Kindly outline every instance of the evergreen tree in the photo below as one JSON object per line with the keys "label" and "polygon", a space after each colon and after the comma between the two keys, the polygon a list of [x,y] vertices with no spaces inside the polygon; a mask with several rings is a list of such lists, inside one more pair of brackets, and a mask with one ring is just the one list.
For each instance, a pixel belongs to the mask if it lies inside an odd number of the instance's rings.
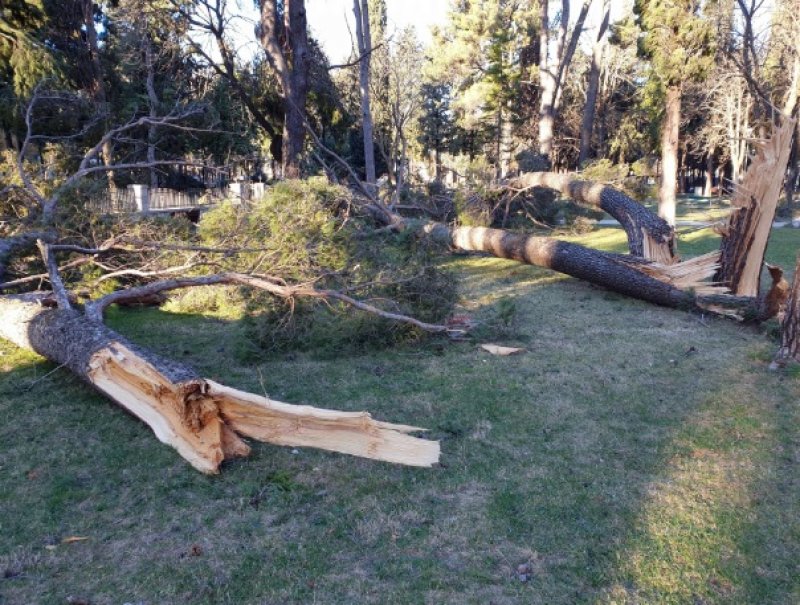
{"label": "evergreen tree", "polygon": [[431,54],[432,59],[431,80],[436,83],[447,83],[453,92],[452,109],[459,127],[463,129],[471,143],[478,142],[492,159],[499,177],[508,172],[513,151],[513,132],[525,110],[519,103],[524,67],[521,55],[530,45],[537,28],[537,12],[533,2],[512,2],[508,0],[488,0],[484,2],[456,2],[449,16],[448,25],[437,34]]}
{"label": "evergreen tree", "polygon": [[419,141],[425,153],[432,153],[434,157],[435,181],[439,181],[441,177],[441,153],[449,149],[453,137],[454,127],[449,86],[445,84],[428,84],[423,85],[421,90],[422,106],[418,127],[420,132]]}
{"label": "evergreen tree", "polygon": [[663,107],[661,134],[662,175],[659,193],[659,215],[674,226],[676,202],[682,91],[685,83],[703,78],[713,64],[714,46],[714,24],[701,14],[702,2],[698,0],[635,0],[634,10],[644,34],[641,47],[643,54],[650,62],[650,76],[646,91],[647,104]]}

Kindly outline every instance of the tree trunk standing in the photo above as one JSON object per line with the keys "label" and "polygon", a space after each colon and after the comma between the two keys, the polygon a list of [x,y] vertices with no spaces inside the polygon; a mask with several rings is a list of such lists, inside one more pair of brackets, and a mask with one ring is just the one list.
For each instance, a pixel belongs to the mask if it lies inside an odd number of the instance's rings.
{"label": "tree trunk standing", "polygon": [[398,164],[396,170],[396,194],[395,196],[396,202],[400,202],[400,197],[405,187],[405,181],[406,169],[408,161],[408,142],[406,137],[401,130],[400,139],[400,152]]}
{"label": "tree trunk standing", "polygon": [[800,362],[800,255],[797,262],[793,281],[781,323],[781,345],[770,368],[774,370],[776,366],[783,366],[789,361]]}
{"label": "tree trunk standing", "polygon": [[567,72],[570,66],[579,42],[580,37],[583,31],[585,21],[593,0],[584,0],[573,30],[572,31],[568,42],[565,47],[568,22],[564,24],[564,15],[568,16],[569,12],[564,12],[569,4],[569,0],[562,0],[562,30],[564,37],[564,42],[560,42],[559,47],[564,49],[559,55],[558,68],[556,74],[556,94],[553,106],[556,117],[560,109]]}
{"label": "tree trunk standing", "polygon": [[[149,108],[149,115],[154,121],[158,116],[158,97],[155,88],[155,72],[152,41],[148,32],[144,35],[145,59],[147,72],[146,77],[146,86]],[[155,123],[149,123],[147,131],[147,162],[152,165],[149,169],[150,182],[150,186],[153,190],[159,186],[157,172],[155,166],[156,154],[157,129]]]}
{"label": "tree trunk standing", "polygon": [[513,138],[512,135],[513,126],[511,118],[511,111],[506,111],[500,124],[499,145],[500,178],[504,178],[508,176],[511,170]]}
{"label": "tree trunk standing", "polygon": [[610,14],[610,0],[604,0],[603,17],[593,49],[591,64],[588,76],[586,99],[581,125],[578,164],[578,169],[590,158],[592,137],[595,115],[595,110],[599,88],[602,57],[605,46],[604,36],[609,24]]}
{"label": "tree trunk standing", "polygon": [[281,4],[283,20],[282,21],[277,0],[263,0],[261,4],[260,41],[271,67],[275,70],[281,85],[284,104],[284,122],[282,146],[282,169],[284,178],[299,178],[301,174],[300,166],[305,140],[305,107],[308,90],[309,60],[306,13],[303,0],[285,0]]}
{"label": "tree trunk standing", "polygon": [[658,214],[672,226],[675,225],[678,169],[679,135],[681,112],[681,89],[679,85],[671,85],[667,88],[665,113],[661,136],[661,152],[662,166],[661,183],[659,191],[659,207]]}
{"label": "tree trunk standing", "polygon": [[713,193],[713,188],[715,161],[715,151],[711,150],[707,152],[706,159],[705,172],[704,197],[711,197]]}
{"label": "tree trunk standing", "polygon": [[552,150],[554,111],[553,105],[555,94],[555,74],[549,58],[549,25],[548,0],[541,0],[539,20],[540,24],[539,41],[540,56],[539,61],[539,86],[540,90],[539,129],[538,135],[539,141],[539,154],[549,161]]}
{"label": "tree trunk standing", "polygon": [[789,165],[784,185],[784,189],[786,204],[786,211],[791,226],[793,226],[792,222],[794,215],[793,200],[800,162],[800,128],[800,122],[798,122],[798,126],[795,130],[789,162]]}
{"label": "tree trunk standing", "polygon": [[290,83],[289,106],[284,127],[283,153],[284,157],[284,178],[297,178],[301,176],[300,166],[305,140],[305,108],[308,89],[309,62],[306,13],[303,0],[285,0],[285,29],[290,50],[292,68],[289,77]]}
{"label": "tree trunk standing", "polygon": [[368,0],[354,0],[354,11],[356,26],[356,37],[359,56],[359,79],[363,140],[365,163],[366,182],[373,187],[376,181],[374,147],[373,124],[370,103],[370,54],[372,50],[372,44],[370,30],[370,19],[368,5]]}
{"label": "tree trunk standing", "polygon": [[686,161],[687,151],[684,149],[679,151],[679,159],[678,182],[678,187],[677,194],[684,194],[688,192],[688,182],[691,182],[690,176],[687,172]]}
{"label": "tree trunk standing", "polygon": [[[97,32],[94,21],[94,0],[81,0],[81,6],[85,37],[85,41],[91,69],[91,79],[89,83],[89,92],[95,102],[101,106],[103,114],[108,111],[107,102],[108,102],[99,52]],[[109,166],[113,164],[114,142],[108,139],[103,146],[102,157],[104,165]],[[113,191],[116,187],[113,170],[106,173],[109,189]]]}
{"label": "tree trunk standing", "polygon": [[570,0],[562,0],[561,16],[555,57],[551,59],[548,51],[549,41],[549,17],[547,0],[541,0],[539,18],[540,25],[539,46],[540,89],[539,134],[539,153],[552,164],[553,143],[555,119],[560,105],[563,89],[563,82],[577,46],[592,0],[584,0],[569,41],[567,41],[570,9]]}

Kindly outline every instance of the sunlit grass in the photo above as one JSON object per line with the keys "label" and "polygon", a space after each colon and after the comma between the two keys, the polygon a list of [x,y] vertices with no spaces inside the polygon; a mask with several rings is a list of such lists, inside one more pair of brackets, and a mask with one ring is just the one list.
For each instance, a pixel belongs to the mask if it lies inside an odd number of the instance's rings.
{"label": "sunlit grass", "polygon": [[[236,319],[224,313],[203,317],[155,310],[113,311],[111,324],[137,342],[196,367],[204,375],[285,401],[372,412],[376,418],[428,427],[427,437],[442,440],[442,465],[433,469],[408,469],[336,454],[255,444],[253,457],[226,465],[218,478],[199,475],[139,423],[62,370],[0,341],[0,603],[62,605],[71,597],[94,603],[459,603],[634,603],[775,604],[800,602],[800,384],[795,377],[765,369],[777,345],[758,329],[631,300],[546,270],[492,258],[455,257],[445,262],[462,277],[460,312],[479,320],[478,339],[457,343],[435,338],[420,344],[322,359],[296,351],[247,366],[230,354],[242,334]],[[800,231],[774,230],[769,256],[792,264]],[[620,229],[601,229],[575,240],[613,249],[626,244]],[[476,346],[487,341],[525,346],[527,353],[509,358],[492,357]],[[686,256],[717,245],[712,234],[696,232],[680,246]],[[517,311],[500,322],[502,304]],[[85,541],[63,544],[70,535],[88,537]]]}

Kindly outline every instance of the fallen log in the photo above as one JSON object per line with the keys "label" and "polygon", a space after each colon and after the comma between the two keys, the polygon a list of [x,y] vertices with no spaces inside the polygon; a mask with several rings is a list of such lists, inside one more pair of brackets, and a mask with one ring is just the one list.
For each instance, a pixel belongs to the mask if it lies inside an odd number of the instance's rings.
{"label": "fallen log", "polygon": [[[486,252],[496,256],[551,269],[589,282],[628,296],[664,306],[676,308],[696,308],[695,294],[670,284],[668,279],[657,279],[658,271],[655,265],[642,258],[605,252],[553,238],[511,232],[505,230],[481,227],[452,226],[441,223],[428,223],[421,228],[432,239],[445,243],[458,250]],[[650,266],[650,274],[641,268]]]}
{"label": "fallen log", "polygon": [[205,473],[217,473],[223,460],[249,455],[250,449],[240,435],[279,445],[318,448],[406,465],[429,467],[439,460],[439,442],[416,438],[407,433],[423,430],[415,427],[376,421],[367,412],[344,412],[287,404],[225,386],[201,377],[185,364],[166,359],[129,341],[100,322],[94,321],[73,308],[50,308],[41,292],[23,295],[0,297],[0,336],[67,368],[147,424],[160,441],[171,446],[196,469]]}
{"label": "fallen log", "polygon": [[569,174],[546,172],[523,173],[510,181],[512,186],[520,188],[545,187],[556,191],[582,205],[600,209],[606,212],[619,222],[627,234],[630,255],[646,258],[665,266],[676,262],[674,229],[662,218],[651,212],[645,207],[622,192],[607,185],[578,179]]}

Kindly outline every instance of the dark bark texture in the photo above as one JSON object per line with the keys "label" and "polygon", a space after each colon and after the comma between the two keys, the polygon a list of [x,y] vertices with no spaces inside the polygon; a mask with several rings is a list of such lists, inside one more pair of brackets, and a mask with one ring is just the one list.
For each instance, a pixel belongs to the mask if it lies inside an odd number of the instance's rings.
{"label": "dark bark texture", "polygon": [[82,378],[88,381],[89,361],[95,353],[113,343],[118,343],[135,352],[154,366],[169,380],[176,384],[190,384],[201,379],[194,370],[185,365],[162,357],[129,341],[120,334],[100,323],[88,320],[85,315],[76,310],[54,308],[50,293],[31,293],[0,297],[0,316],[4,317],[0,325],[0,336],[23,348],[31,350],[56,363],[63,365]]}
{"label": "dark bark texture", "polygon": [[268,60],[278,77],[281,85],[284,104],[284,123],[282,143],[283,178],[300,178],[300,165],[305,142],[306,125],[305,108],[309,85],[310,60],[309,55],[306,12],[304,0],[285,0],[280,4],[275,0],[263,0],[261,4],[260,38]]}
{"label": "dark bark texture", "polygon": [[620,191],[605,185],[576,179],[567,174],[553,173],[526,173],[511,181],[513,186],[522,187],[544,187],[556,190],[580,204],[603,210],[619,221],[627,234],[630,254],[665,264],[675,263],[674,238],[674,230],[666,221]]}
{"label": "dark bark texture", "polygon": [[630,297],[673,308],[695,308],[695,296],[638,270],[636,265],[648,265],[645,259],[607,253],[556,239],[515,233],[503,230],[479,227],[452,227],[439,222],[420,226],[421,230],[437,241],[445,243],[459,250],[487,252],[495,256],[551,269],[589,282]]}
{"label": "dark bark texture", "polygon": [[781,324],[781,346],[776,356],[776,362],[780,363],[791,360],[796,362],[800,362],[800,257],[798,257],[798,262],[796,267],[794,280],[790,292],[784,315]]}

